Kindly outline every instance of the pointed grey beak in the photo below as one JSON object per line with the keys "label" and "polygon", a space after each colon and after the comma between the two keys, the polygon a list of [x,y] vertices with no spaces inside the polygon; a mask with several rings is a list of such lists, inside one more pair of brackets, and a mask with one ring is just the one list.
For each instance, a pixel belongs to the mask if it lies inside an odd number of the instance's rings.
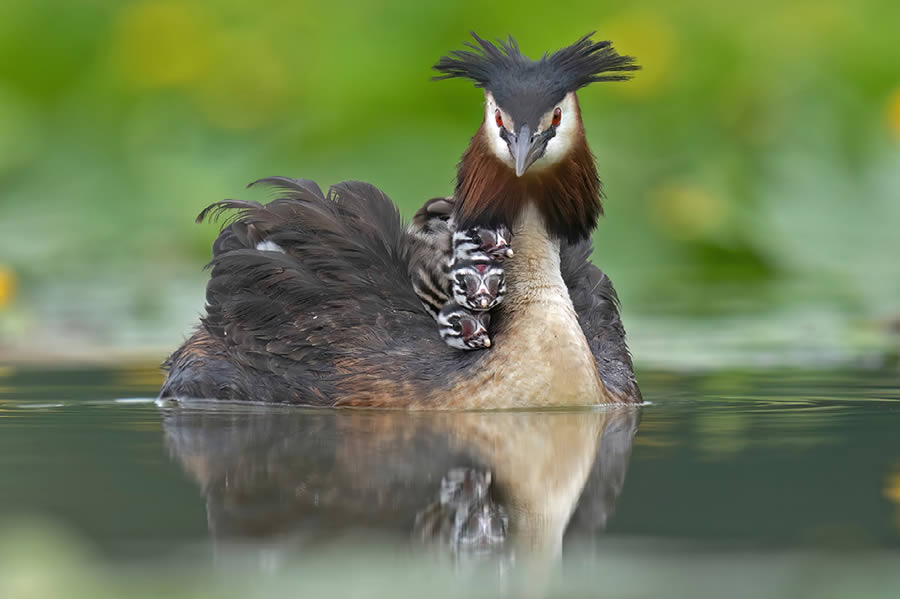
{"label": "pointed grey beak", "polygon": [[510,145],[511,150],[515,161],[516,176],[521,177],[531,165],[537,157],[535,150],[536,148],[535,140],[532,139],[532,133],[528,124],[523,124],[517,134],[514,143]]}

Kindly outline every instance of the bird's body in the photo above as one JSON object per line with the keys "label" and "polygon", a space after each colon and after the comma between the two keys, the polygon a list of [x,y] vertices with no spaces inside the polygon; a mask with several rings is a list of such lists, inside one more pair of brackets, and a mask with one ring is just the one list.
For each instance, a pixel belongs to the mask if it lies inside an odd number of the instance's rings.
{"label": "bird's body", "polygon": [[[630,62],[612,52],[607,42],[595,44],[587,39],[534,63],[520,55],[514,45],[497,48],[481,40],[484,56],[460,53],[437,64],[438,71],[475,79],[486,91],[485,119],[460,164],[456,191],[449,203],[458,228],[509,226],[515,256],[504,262],[507,294],[492,317],[493,343],[485,352],[461,352],[447,345],[436,331],[434,318],[424,309],[409,276],[415,269],[416,252],[424,238],[407,230],[389,198],[369,184],[349,182],[333,186],[327,197],[311,181],[274,178],[267,181],[285,190],[283,197],[267,205],[227,200],[212,209],[241,211],[215,242],[210,281],[207,288],[207,313],[194,335],[170,357],[162,396],[285,402],[309,405],[381,407],[416,409],[471,409],[587,405],[641,400],[610,280],[587,260],[592,248],[589,235],[600,212],[600,183],[585,140],[574,90],[610,70],[631,70]],[[551,66],[559,81],[546,102],[552,116],[543,116],[544,105],[509,129],[519,112],[502,108],[532,89],[532,79]],[[491,71],[509,67],[508,60],[527,67],[516,71],[524,86],[517,96],[506,79],[491,90]],[[489,63],[482,74],[477,60]]]}

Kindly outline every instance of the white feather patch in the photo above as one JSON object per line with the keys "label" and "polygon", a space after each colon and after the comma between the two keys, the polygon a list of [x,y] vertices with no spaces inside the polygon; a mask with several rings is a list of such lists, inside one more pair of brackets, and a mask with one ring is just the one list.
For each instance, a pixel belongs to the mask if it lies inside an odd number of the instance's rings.
{"label": "white feather patch", "polygon": [[283,248],[276,243],[268,240],[263,240],[256,245],[256,250],[266,251],[270,251],[282,253],[285,253]]}

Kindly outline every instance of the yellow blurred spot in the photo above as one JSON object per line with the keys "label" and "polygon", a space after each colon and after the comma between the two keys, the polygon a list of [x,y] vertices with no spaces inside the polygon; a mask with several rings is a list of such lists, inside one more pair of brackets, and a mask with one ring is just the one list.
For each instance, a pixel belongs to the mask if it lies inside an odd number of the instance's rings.
{"label": "yellow blurred spot", "polygon": [[887,477],[884,490],[884,496],[890,501],[900,507],[900,469]]}
{"label": "yellow blurred spot", "polygon": [[888,475],[885,481],[885,486],[883,490],[883,494],[887,500],[895,505],[895,514],[894,521],[895,527],[900,533],[900,463],[895,466],[894,472]]}
{"label": "yellow blurred spot", "polygon": [[159,367],[155,366],[148,367],[121,369],[115,373],[115,381],[118,386],[139,386],[156,387],[161,385],[163,381],[163,375]]}
{"label": "yellow blurred spot", "polygon": [[896,139],[900,140],[900,87],[898,87],[892,94],[889,100],[888,105],[887,117],[889,130]]}
{"label": "yellow blurred spot", "polygon": [[112,46],[123,80],[137,89],[174,88],[184,90],[204,117],[217,126],[230,129],[250,129],[269,122],[285,111],[288,85],[292,77],[303,77],[303,73],[287,74],[282,57],[272,47],[272,42],[267,35],[252,29],[217,23],[214,16],[195,5],[173,0],[142,0],[122,10],[115,28]]}
{"label": "yellow blurred spot", "polygon": [[658,92],[667,79],[676,56],[677,45],[672,27],[667,23],[648,11],[639,10],[624,13],[603,25],[603,39],[614,40],[616,49],[621,53],[634,56],[643,69],[633,74],[635,78],[626,85],[609,86],[612,90],[626,95],[647,96]]}
{"label": "yellow blurred spot", "polygon": [[634,444],[637,446],[665,448],[677,447],[680,443],[673,437],[650,437],[646,435],[640,435],[635,438]]}
{"label": "yellow blurred spot", "polygon": [[840,46],[854,43],[858,36],[866,34],[865,22],[860,23],[859,11],[850,3],[839,1],[820,1],[813,2],[790,2],[774,3],[770,8],[769,19],[747,19],[745,28],[738,28],[734,35],[742,35],[747,43],[759,47],[759,39],[766,39],[771,49],[779,49],[783,54],[786,50],[795,61],[807,53],[821,53],[822,39],[828,39],[830,44]]}
{"label": "yellow blurred spot", "polygon": [[11,303],[13,297],[15,293],[15,277],[11,270],[3,266],[0,266],[0,309]]}
{"label": "yellow blurred spot", "polygon": [[680,183],[667,183],[652,191],[649,198],[650,217],[655,226],[672,238],[683,240],[693,240],[707,237],[720,231],[726,220],[726,206],[721,198],[698,186]]}
{"label": "yellow blurred spot", "polygon": [[[286,105],[287,83],[290,79],[279,55],[273,51],[268,40],[260,36],[228,36],[222,35],[215,68],[210,69],[190,88],[190,95],[198,109],[214,124],[229,129],[252,129],[268,122],[283,112]],[[291,73],[293,77],[302,77],[303,73]]]}
{"label": "yellow blurred spot", "polygon": [[181,2],[165,0],[144,0],[127,6],[121,13],[115,27],[112,48],[113,55],[117,58],[123,79],[136,88],[154,88],[176,86],[196,79],[208,66],[213,55],[214,35],[209,25],[209,20],[197,12],[196,8]]}

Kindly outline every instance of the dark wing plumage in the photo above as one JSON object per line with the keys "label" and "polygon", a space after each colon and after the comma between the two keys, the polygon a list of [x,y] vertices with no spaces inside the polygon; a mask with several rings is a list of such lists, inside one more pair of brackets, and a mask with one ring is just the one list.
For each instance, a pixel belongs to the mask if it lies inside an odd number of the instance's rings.
{"label": "dark wing plumage", "polygon": [[[215,204],[201,214],[201,218],[236,209],[237,217],[225,227],[216,242],[207,291],[207,313],[194,337],[173,355],[168,362],[170,372],[162,396],[192,396],[333,405],[336,398],[353,396],[370,406],[402,386],[405,393],[441,384],[448,374],[472,362],[440,341],[434,322],[415,295],[408,277],[409,235],[392,201],[373,185],[348,181],[331,187],[327,198],[313,182],[274,177],[260,182],[278,187],[283,195],[266,205],[229,200]],[[221,365],[221,369],[190,367],[197,359]],[[263,241],[278,245],[259,250],[256,245]],[[394,372],[393,380],[385,380],[384,372]]]}

